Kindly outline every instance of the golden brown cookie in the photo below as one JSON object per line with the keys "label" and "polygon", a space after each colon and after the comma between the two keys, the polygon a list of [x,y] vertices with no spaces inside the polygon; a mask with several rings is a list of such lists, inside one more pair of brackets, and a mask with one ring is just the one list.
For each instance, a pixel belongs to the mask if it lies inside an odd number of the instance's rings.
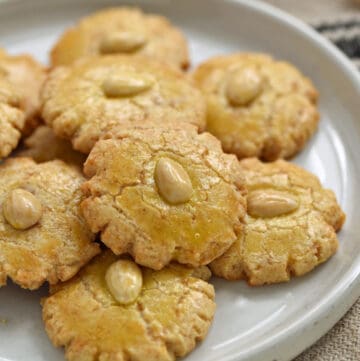
{"label": "golden brown cookie", "polygon": [[196,69],[193,75],[195,82],[204,93],[206,97],[208,107],[207,130],[220,139],[224,150],[235,154],[240,158],[256,156],[265,160],[274,160],[280,158],[288,158],[300,151],[317,128],[319,116],[316,105],[318,94],[310,80],[306,78],[294,67],[288,63],[274,60],[269,56],[261,54],[235,54],[212,58],[205,62]]}
{"label": "golden brown cookie", "polygon": [[21,101],[22,97],[15,87],[7,80],[3,72],[0,71],[0,147],[0,160],[10,154],[12,150],[16,148],[21,137],[25,122],[25,114],[21,107]]}
{"label": "golden brown cookie", "polygon": [[[132,261],[120,259],[107,251],[97,257],[74,278],[68,282],[52,287],[50,296],[42,300],[43,310],[43,318],[48,335],[55,346],[64,346],[66,350],[66,359],[70,361],[89,360],[107,360],[170,361],[187,354],[195,347],[196,343],[205,338],[213,318],[215,309],[214,290],[211,285],[193,275],[192,270],[179,265],[171,265],[160,271],[155,271],[145,268],[139,268]],[[129,294],[134,287],[137,291],[129,304],[120,303],[118,292],[123,296]],[[124,261],[131,264],[124,265]]]}
{"label": "golden brown cookie", "polygon": [[95,145],[84,166],[85,175],[92,178],[82,186],[86,197],[81,206],[85,217],[93,232],[101,232],[101,240],[117,254],[130,253],[139,264],[155,269],[160,269],[173,260],[196,267],[208,263],[225,252],[241,234],[245,207],[243,184],[237,161],[234,156],[224,154],[217,139],[207,133],[198,135],[194,126],[183,130],[179,129],[153,128],[144,129],[136,128],[124,129],[116,134],[117,139],[101,140]]}
{"label": "golden brown cookie", "polygon": [[20,94],[21,98],[20,107],[25,113],[26,119],[25,127],[21,132],[26,135],[30,134],[41,122],[40,117],[40,90],[46,78],[46,69],[29,55],[9,55],[4,51],[0,53],[0,72],[16,89]]}
{"label": "golden brown cookie", "polygon": [[45,120],[54,130],[57,135],[71,140],[75,149],[88,154],[100,136],[119,124],[135,121],[139,122],[176,123],[189,123],[197,125],[200,130],[204,128],[206,115],[205,103],[200,91],[193,86],[181,72],[169,68],[162,64],[143,57],[111,56],[90,58],[76,63],[71,67],[59,67],[52,72],[42,94],[43,102],[43,115]]}
{"label": "golden brown cookie", "polygon": [[170,64],[175,67],[182,69],[186,69],[189,64],[189,59],[187,43],[182,33],[169,22],[165,17],[151,14],[144,14],[139,8],[125,7],[102,10],[83,19],[74,27],[65,32],[59,41],[52,50],[51,57],[52,65],[56,66],[63,65],[69,65],[78,59],[87,56],[115,54],[128,54],[126,55],[138,54],[156,59]]}
{"label": "golden brown cookie", "polygon": [[322,187],[317,177],[296,165],[280,160],[273,163],[265,164],[254,158],[240,161],[242,171],[245,176],[248,190],[246,223],[243,234],[226,253],[211,264],[211,268],[214,274],[229,280],[245,279],[252,285],[260,285],[288,281],[291,276],[300,276],[308,272],[331,257],[337,251],[338,245],[336,233],[342,226],[345,220],[345,216],[337,202],[333,192]]}
{"label": "golden brown cookie", "polygon": [[80,215],[79,204],[82,199],[80,187],[84,179],[80,172],[74,168],[60,161],[37,164],[29,158],[13,158],[0,165],[0,286],[5,285],[7,276],[23,288],[34,289],[40,287],[46,280],[51,284],[69,279],[100,250],[98,245],[93,243],[94,237]]}
{"label": "golden brown cookie", "polygon": [[49,161],[59,159],[69,164],[83,168],[82,167],[85,162],[87,156],[72,149],[71,143],[67,140],[55,136],[53,131],[49,126],[42,125],[35,130],[32,135],[25,139],[24,143],[27,149],[25,149],[17,153],[18,156],[23,157],[28,157],[33,158],[36,162],[40,163]]}

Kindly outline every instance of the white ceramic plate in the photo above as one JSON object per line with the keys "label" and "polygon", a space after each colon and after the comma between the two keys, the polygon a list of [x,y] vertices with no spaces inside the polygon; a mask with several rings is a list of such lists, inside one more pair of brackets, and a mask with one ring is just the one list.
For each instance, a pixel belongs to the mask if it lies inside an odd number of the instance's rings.
{"label": "white ceramic plate", "polygon": [[[339,235],[341,243],[339,251],[331,260],[308,275],[285,284],[252,289],[243,282],[231,283],[215,279],[218,308],[214,324],[207,339],[185,360],[190,361],[233,361],[237,360],[280,361],[289,360],[307,347],[328,330],[345,312],[360,294],[360,212],[356,208],[360,203],[357,187],[360,183],[360,123],[358,119],[360,112],[360,77],[356,70],[344,56],[325,40],[299,21],[267,5],[253,1],[182,0],[178,1],[159,0],[153,1],[138,1],[145,10],[161,13],[169,17],[185,31],[190,41],[193,63],[197,63],[213,55],[241,50],[267,52],[292,62],[313,79],[321,95],[321,118],[320,130],[302,153],[294,161],[318,175],[323,183],[334,190],[347,215],[347,221],[344,229]],[[29,52],[45,63],[49,49],[63,30],[81,16],[108,5],[113,5],[116,1],[74,0],[53,1],[41,0],[25,1],[17,0],[0,4],[0,44],[14,53]],[[11,285],[0,290],[0,319],[8,321],[0,324],[0,361],[63,361],[63,352],[52,347],[43,329],[39,299],[46,294],[46,287],[37,292],[28,292]]]}

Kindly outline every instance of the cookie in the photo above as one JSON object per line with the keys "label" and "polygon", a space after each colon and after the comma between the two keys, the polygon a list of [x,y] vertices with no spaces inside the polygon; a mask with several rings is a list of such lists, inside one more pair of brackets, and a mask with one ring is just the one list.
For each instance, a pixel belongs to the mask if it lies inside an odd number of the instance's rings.
{"label": "cookie", "polygon": [[206,96],[208,109],[207,130],[221,140],[223,148],[226,152],[235,153],[239,158],[252,157],[257,157],[267,161],[291,157],[301,150],[305,144],[317,129],[319,114],[316,106],[318,94],[311,81],[302,75],[295,67],[288,63],[274,60],[269,56],[261,54],[235,54],[212,58],[205,62],[196,69],[193,75],[193,79]]}
{"label": "cookie", "polygon": [[247,213],[245,229],[243,234],[226,253],[211,264],[211,269],[215,275],[231,280],[244,279],[248,281],[250,285],[260,285],[288,281],[291,276],[302,276],[331,257],[336,251],[338,247],[336,231],[340,230],[345,220],[345,216],[337,202],[333,192],[322,187],[317,177],[301,168],[295,165],[282,160],[266,164],[256,159],[244,159],[240,164],[245,177],[248,190],[247,201]]}
{"label": "cookie", "polygon": [[7,276],[23,288],[34,289],[39,287],[46,281],[52,284],[69,279],[100,250],[98,246],[94,241],[94,237],[79,213],[79,204],[82,199],[80,187],[84,180],[80,172],[73,167],[67,165],[61,161],[55,161],[39,164],[28,158],[14,158],[0,164],[0,286],[5,286]]}
{"label": "cookie", "polygon": [[0,161],[11,153],[11,151],[17,147],[25,124],[25,114],[21,107],[21,96],[17,89],[5,78],[4,73],[0,71],[0,147]]}
{"label": "cookie", "polygon": [[57,136],[71,139],[74,148],[84,153],[88,153],[102,134],[107,132],[115,126],[129,121],[167,123],[171,124],[184,123],[190,123],[198,126],[200,130],[204,128],[206,115],[205,102],[200,91],[193,86],[182,73],[143,57],[132,57],[117,55],[91,58],[78,62],[71,67],[59,67],[52,72],[42,94],[43,102],[43,116],[48,125],[52,126]]}
{"label": "cookie", "polygon": [[64,346],[66,350],[66,359],[70,361],[87,360],[108,360],[169,361],[188,354],[195,346],[197,342],[205,338],[213,318],[215,310],[214,290],[211,285],[193,275],[192,270],[179,265],[171,265],[160,271],[155,271],[145,268],[140,268],[131,260],[119,258],[107,251],[96,258],[88,265],[72,280],[52,287],[50,296],[42,300],[43,310],[43,318],[48,335],[55,346]]}
{"label": "cookie", "polygon": [[20,107],[25,113],[26,119],[25,126],[21,133],[28,135],[41,123],[40,114],[40,90],[46,78],[46,69],[29,55],[9,55],[4,51],[0,53],[0,73],[14,86],[21,96]]}
{"label": "cookie", "polygon": [[186,69],[189,65],[189,57],[187,43],[182,33],[170,23],[167,19],[162,16],[150,14],[144,14],[140,9],[131,7],[119,7],[102,10],[83,19],[74,27],[65,32],[51,52],[51,61],[53,66],[69,65],[79,58],[90,56],[116,54],[124,54],[129,55],[138,54],[156,59],[181,69]]}
{"label": "cookie", "polygon": [[236,157],[224,154],[217,139],[207,133],[199,135],[193,126],[185,129],[147,128],[148,129],[134,128],[117,132],[117,138],[101,140],[95,145],[84,166],[84,172],[91,179],[82,186],[86,199],[80,204],[84,215],[93,232],[101,232],[101,240],[116,254],[130,253],[139,264],[155,269],[160,269],[173,260],[195,267],[207,264],[225,252],[242,232],[242,221],[245,214],[245,204],[243,184]]}
{"label": "cookie", "polygon": [[81,168],[85,162],[87,156],[72,149],[71,143],[67,140],[55,136],[53,131],[49,126],[42,125],[35,130],[32,135],[25,139],[24,143],[27,148],[17,153],[18,156],[23,157],[29,157],[33,159],[38,163],[59,159],[65,162],[65,163],[77,166]]}

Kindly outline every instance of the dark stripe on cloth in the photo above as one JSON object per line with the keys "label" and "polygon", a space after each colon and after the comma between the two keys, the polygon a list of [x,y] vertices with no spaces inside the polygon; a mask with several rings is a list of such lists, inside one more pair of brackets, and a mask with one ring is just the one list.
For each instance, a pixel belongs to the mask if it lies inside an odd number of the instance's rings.
{"label": "dark stripe on cloth", "polygon": [[324,19],[323,21],[312,24],[314,28],[320,33],[331,41],[350,58],[353,60],[356,65],[360,68],[359,62],[360,56],[360,35],[358,35],[358,29],[360,29],[360,16],[354,16],[347,19],[336,19],[332,22],[328,19]]}
{"label": "dark stripe on cloth", "polygon": [[320,32],[331,31],[333,31],[341,29],[350,29],[356,27],[360,27],[360,20],[350,20],[348,21],[339,22],[333,23],[325,23],[318,25],[315,26],[315,29]]}
{"label": "dark stripe on cloth", "polygon": [[345,38],[339,39],[334,42],[337,46],[351,58],[360,58],[360,37],[354,37],[352,38],[347,39]]}

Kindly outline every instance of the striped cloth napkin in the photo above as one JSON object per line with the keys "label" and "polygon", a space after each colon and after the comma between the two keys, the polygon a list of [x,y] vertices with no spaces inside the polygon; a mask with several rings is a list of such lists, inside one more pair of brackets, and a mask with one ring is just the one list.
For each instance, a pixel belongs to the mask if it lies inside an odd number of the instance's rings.
{"label": "striped cloth napkin", "polygon": [[360,71],[360,9],[359,12],[353,14],[330,20],[330,19],[311,23],[314,28],[331,41],[349,57],[355,64]]}

